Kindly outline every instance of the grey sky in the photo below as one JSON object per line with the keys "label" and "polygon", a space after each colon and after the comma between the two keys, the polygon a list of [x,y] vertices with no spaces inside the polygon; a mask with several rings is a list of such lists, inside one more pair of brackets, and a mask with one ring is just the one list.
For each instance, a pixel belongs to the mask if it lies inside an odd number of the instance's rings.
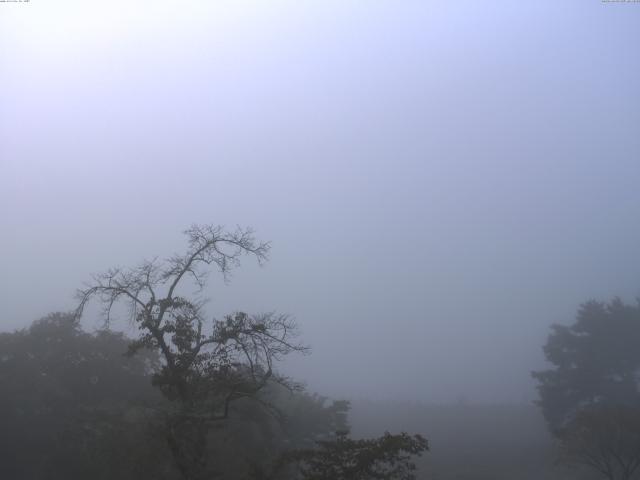
{"label": "grey sky", "polygon": [[183,247],[180,231],[193,222],[251,225],[262,239],[273,240],[272,261],[262,270],[247,262],[228,287],[214,280],[210,287],[212,316],[235,310],[278,310],[295,315],[314,354],[289,363],[285,368],[323,394],[442,401],[454,400],[460,395],[481,402],[530,400],[535,393],[528,372],[542,364],[541,347],[551,322],[570,322],[579,301],[619,295],[630,301],[640,293],[640,29],[640,4],[594,1],[335,1],[95,2],[34,0],[26,4],[0,4],[0,297],[3,329],[22,327],[47,312],[72,308],[74,290],[92,273],[155,255],[166,256]]}

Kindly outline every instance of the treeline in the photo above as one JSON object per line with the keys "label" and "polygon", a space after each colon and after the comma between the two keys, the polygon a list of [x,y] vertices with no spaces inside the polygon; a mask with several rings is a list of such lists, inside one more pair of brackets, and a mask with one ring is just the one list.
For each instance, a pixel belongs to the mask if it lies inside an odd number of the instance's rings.
{"label": "treeline", "polygon": [[[216,225],[195,225],[186,231],[187,250],[163,260],[156,258],[127,269],[112,269],[95,276],[78,294],[78,307],[73,313],[53,313],[24,330],[0,335],[0,460],[3,478],[36,480],[111,479],[208,480],[218,478],[236,480],[412,480],[418,477],[416,459],[430,448],[421,434],[389,434],[386,428],[426,431],[435,444],[433,460],[422,460],[422,478],[459,479],[558,478],[558,471],[546,467],[552,457],[608,480],[632,480],[640,474],[640,316],[640,303],[629,306],[617,298],[608,303],[591,301],[580,306],[574,325],[554,325],[544,349],[550,368],[532,373],[540,393],[538,404],[550,436],[532,427],[539,415],[530,409],[497,408],[483,410],[484,419],[463,408],[442,410],[429,419],[429,410],[415,411],[400,421],[396,419],[379,430],[380,420],[398,417],[397,412],[374,414],[359,423],[358,437],[350,437],[348,420],[349,402],[333,401],[305,392],[298,382],[279,373],[276,364],[286,356],[309,350],[297,340],[296,324],[288,315],[234,312],[218,320],[206,320],[201,296],[181,294],[194,286],[202,290],[212,267],[226,277],[245,255],[265,262],[270,244],[256,241],[251,230],[239,228],[231,233]],[[105,329],[91,334],[80,329],[80,317],[91,300],[104,307]],[[130,323],[139,329],[134,339],[108,329],[111,310],[120,303],[127,307]],[[366,408],[361,407],[359,419],[366,418]],[[556,448],[546,449],[551,436]],[[559,479],[574,475],[563,471]]]}

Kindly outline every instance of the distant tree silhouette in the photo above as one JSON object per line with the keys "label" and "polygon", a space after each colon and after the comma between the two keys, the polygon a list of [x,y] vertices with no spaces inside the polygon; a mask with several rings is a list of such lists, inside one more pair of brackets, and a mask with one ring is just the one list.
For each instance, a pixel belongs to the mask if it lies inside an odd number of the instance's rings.
{"label": "distant tree silhouette", "polygon": [[547,359],[554,367],[548,370],[533,372],[533,376],[538,382],[539,404],[552,433],[560,440],[565,459],[585,464],[597,470],[611,480],[628,480],[640,463],[640,439],[638,425],[640,412],[640,305],[627,305],[616,298],[608,303],[590,301],[580,306],[575,324],[568,326],[554,325],[544,350]]}
{"label": "distant tree silhouette", "polygon": [[166,439],[176,465],[185,480],[198,480],[211,477],[217,471],[207,465],[207,448],[211,427],[232,417],[233,403],[248,399],[268,407],[259,394],[272,382],[294,389],[298,385],[275,372],[274,363],[289,353],[306,351],[305,347],[293,341],[296,334],[296,325],[288,316],[271,313],[257,315],[235,312],[207,326],[201,300],[180,295],[181,288],[190,282],[203,290],[210,269],[215,268],[226,278],[233,267],[238,266],[243,255],[253,256],[261,263],[267,259],[270,244],[256,241],[251,230],[238,228],[235,232],[227,232],[221,226],[194,225],[185,232],[188,242],[187,251],[164,260],[152,259],[130,269],[112,269],[94,277],[92,282],[78,292],[79,305],[75,314],[79,317],[90,300],[95,297],[102,303],[108,324],[113,306],[122,301],[129,307],[131,319],[140,329],[140,338],[130,344],[131,355],[145,348],[158,353],[162,359],[162,366],[153,376],[153,383],[171,404],[165,415]]}

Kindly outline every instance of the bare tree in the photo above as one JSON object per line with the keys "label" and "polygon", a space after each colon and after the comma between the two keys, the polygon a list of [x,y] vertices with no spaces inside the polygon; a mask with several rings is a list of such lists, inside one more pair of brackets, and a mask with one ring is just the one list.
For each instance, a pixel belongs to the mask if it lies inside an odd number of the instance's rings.
{"label": "bare tree", "polygon": [[93,277],[93,281],[77,292],[79,303],[75,314],[81,316],[87,303],[95,298],[102,304],[108,326],[114,305],[123,303],[128,307],[131,321],[140,329],[140,337],[130,345],[130,355],[143,348],[159,351],[163,359],[163,366],[153,377],[153,382],[168,400],[171,406],[166,413],[166,433],[168,445],[178,468],[186,480],[199,480],[212,473],[207,473],[207,437],[213,425],[229,418],[233,402],[245,397],[260,402],[259,392],[270,382],[277,382],[288,387],[294,387],[294,383],[274,371],[273,364],[289,353],[306,351],[306,347],[294,342],[296,335],[296,324],[289,316],[272,313],[251,316],[239,311],[215,321],[207,328],[203,310],[203,300],[188,299],[178,294],[180,287],[191,280],[202,292],[211,269],[217,269],[227,280],[231,270],[239,265],[242,255],[254,256],[260,264],[267,260],[270,244],[255,240],[252,230],[239,228],[232,233],[219,226],[194,225],[184,232],[188,239],[187,252],[164,260],[156,258],[129,269],[112,269]]}
{"label": "bare tree", "polygon": [[568,462],[585,465],[597,471],[609,480],[631,480],[640,466],[640,409],[636,406],[604,406],[597,408],[592,408],[581,411],[559,432],[559,437],[562,455],[562,459]]}

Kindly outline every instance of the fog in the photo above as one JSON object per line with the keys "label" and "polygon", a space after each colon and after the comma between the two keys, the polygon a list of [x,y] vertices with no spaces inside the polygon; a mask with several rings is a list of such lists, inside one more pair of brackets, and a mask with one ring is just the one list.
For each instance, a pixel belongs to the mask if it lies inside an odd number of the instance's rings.
{"label": "fog", "polygon": [[[294,315],[313,354],[288,358],[281,368],[314,390],[333,397],[438,403],[527,404],[537,397],[530,371],[545,366],[542,348],[552,323],[570,324],[581,301],[619,296],[630,302],[639,294],[640,196],[640,54],[640,4],[596,1],[338,1],[94,2],[33,0],[28,3],[0,3],[0,277],[1,331],[23,328],[49,312],[74,309],[74,292],[94,273],[185,250],[183,230],[193,223],[253,226],[259,239],[272,241],[270,260],[262,269],[248,258],[226,284],[214,275],[205,292],[211,317],[237,310],[252,312],[277,311]],[[82,320],[89,329],[101,326],[96,314]],[[135,333],[124,321],[118,327]]]}

